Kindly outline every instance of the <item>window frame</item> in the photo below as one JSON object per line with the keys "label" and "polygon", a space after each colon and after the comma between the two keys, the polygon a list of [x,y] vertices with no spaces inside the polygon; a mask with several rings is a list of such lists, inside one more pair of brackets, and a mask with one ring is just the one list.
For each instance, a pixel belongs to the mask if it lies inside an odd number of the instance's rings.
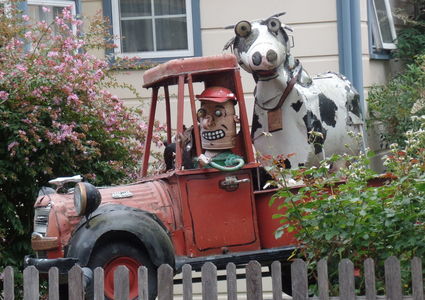
{"label": "window frame", "polygon": [[382,54],[388,56],[389,51],[397,49],[396,42],[397,36],[395,28],[391,5],[389,0],[383,0],[384,2],[392,39],[393,39],[393,43],[384,42],[382,37],[381,28],[378,18],[377,12],[374,0],[369,0],[368,3],[369,31],[369,42],[371,53]]}
{"label": "window frame", "polygon": [[71,12],[74,17],[76,14],[76,5],[75,1],[71,0],[27,0],[27,5],[49,6],[53,6],[66,8],[67,7],[71,7]]}
{"label": "window frame", "polygon": [[[194,34],[195,36],[193,25],[193,9],[191,0],[185,0],[186,8],[186,27],[187,33],[188,49],[180,50],[149,51],[139,52],[132,52],[122,53],[121,36],[121,20],[120,15],[119,0],[111,0],[112,31],[114,38],[114,43],[117,47],[113,51],[115,57],[120,57],[148,59],[174,58],[177,57],[190,57],[195,55]],[[166,15],[164,16],[154,16],[140,17],[147,19],[154,19],[165,18],[169,16],[175,16],[173,15]]]}

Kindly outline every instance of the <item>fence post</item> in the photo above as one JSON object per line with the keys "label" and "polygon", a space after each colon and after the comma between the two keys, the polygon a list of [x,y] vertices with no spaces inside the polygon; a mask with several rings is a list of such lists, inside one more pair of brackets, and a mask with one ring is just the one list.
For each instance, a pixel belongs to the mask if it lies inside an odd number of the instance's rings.
{"label": "fence post", "polygon": [[422,261],[419,257],[414,257],[411,262],[412,284],[412,292],[413,300],[424,300],[423,285],[422,265]]}
{"label": "fence post", "polygon": [[3,289],[4,295],[4,299],[7,300],[14,300],[15,296],[14,291],[14,269],[10,266],[9,266],[5,268],[3,273],[4,275]]}
{"label": "fence post", "polygon": [[119,300],[128,300],[129,298],[129,271],[127,267],[123,265],[120,265],[115,269],[114,274],[114,299]]}
{"label": "fence post", "polygon": [[48,291],[49,289],[48,295],[48,299],[51,300],[59,300],[59,272],[57,267],[52,267],[49,269],[48,276]]}
{"label": "fence post", "polygon": [[364,261],[364,268],[365,284],[366,296],[366,300],[376,300],[376,290],[375,275],[375,271],[374,262],[372,258],[369,258]]}
{"label": "fence post", "polygon": [[385,260],[385,279],[386,295],[388,300],[395,300],[402,299],[401,278],[400,269],[400,265],[399,261],[396,257],[392,256]]}
{"label": "fence post", "polygon": [[68,273],[68,286],[69,300],[83,300],[84,298],[83,277],[83,273],[81,267],[77,265],[74,265]]}
{"label": "fence post", "polygon": [[321,300],[329,300],[329,292],[328,271],[327,259],[322,259],[318,262],[317,267],[318,278],[319,298]]}
{"label": "fence post", "polygon": [[278,261],[274,261],[271,265],[272,284],[273,300],[282,300],[282,272],[281,263]]}
{"label": "fence post", "polygon": [[173,298],[173,270],[169,265],[165,264],[161,265],[158,269],[158,300],[172,300]]}
{"label": "fence post", "polygon": [[339,264],[339,283],[340,299],[349,300],[355,300],[355,294],[354,271],[354,267],[352,262],[348,259],[343,259]]}
{"label": "fence post", "polygon": [[233,263],[228,263],[226,267],[227,290],[228,295],[227,299],[230,300],[237,300],[237,280],[236,265]]}
{"label": "fence post", "polygon": [[192,268],[190,265],[186,264],[185,264],[182,269],[183,285],[183,300],[192,300]]}
{"label": "fence post", "polygon": [[247,266],[246,269],[246,274],[247,296],[247,300],[263,300],[262,278],[261,266],[259,262],[255,261],[250,261]]}
{"label": "fence post", "polygon": [[39,273],[37,269],[33,266],[28,266],[30,267],[25,268],[23,274],[24,278],[23,283],[24,281],[24,300],[38,300],[39,298]]}
{"label": "fence post", "polygon": [[104,292],[104,270],[100,267],[98,267],[94,269],[93,276],[93,294],[94,300],[103,300],[105,299]]}
{"label": "fence post", "polygon": [[[138,282],[139,300],[149,300],[149,282],[148,273],[148,269],[144,266],[140,266],[138,269]],[[104,299],[100,299],[98,300],[102,300]]]}
{"label": "fence post", "polygon": [[307,268],[306,264],[303,260],[299,259],[295,259],[291,266],[292,289],[293,299],[294,300],[304,300],[308,299],[308,289]]}
{"label": "fence post", "polygon": [[203,265],[201,269],[202,275],[202,299],[205,300],[217,300],[218,296],[217,295],[217,269],[215,265],[210,262],[208,262]]}

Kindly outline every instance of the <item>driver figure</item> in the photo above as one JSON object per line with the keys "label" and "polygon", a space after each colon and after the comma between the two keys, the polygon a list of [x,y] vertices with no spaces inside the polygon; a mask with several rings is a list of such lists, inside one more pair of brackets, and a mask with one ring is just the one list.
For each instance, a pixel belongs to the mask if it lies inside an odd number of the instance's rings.
{"label": "driver figure", "polygon": [[200,155],[197,159],[204,167],[213,167],[225,171],[232,171],[241,168],[244,164],[243,158],[234,154],[229,150],[235,147],[236,137],[236,123],[239,123],[239,118],[235,113],[235,106],[237,102],[235,94],[229,89],[223,87],[213,86],[205,89],[200,95],[196,95],[196,98],[200,100],[201,106],[197,113],[198,120],[200,124],[201,144],[206,153]]}

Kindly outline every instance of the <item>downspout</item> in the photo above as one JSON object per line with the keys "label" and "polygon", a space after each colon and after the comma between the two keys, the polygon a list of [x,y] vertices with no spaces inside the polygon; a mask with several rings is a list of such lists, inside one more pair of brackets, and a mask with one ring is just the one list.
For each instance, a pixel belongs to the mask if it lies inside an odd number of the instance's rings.
{"label": "downspout", "polygon": [[[338,37],[339,59],[339,72],[347,77],[352,83],[359,93],[360,99],[360,104],[364,122],[365,120],[365,105],[363,81],[362,54],[361,39],[361,29],[360,6],[359,0],[337,0],[337,17]],[[363,151],[367,144],[367,136],[365,126],[363,126],[363,138],[364,140]]]}

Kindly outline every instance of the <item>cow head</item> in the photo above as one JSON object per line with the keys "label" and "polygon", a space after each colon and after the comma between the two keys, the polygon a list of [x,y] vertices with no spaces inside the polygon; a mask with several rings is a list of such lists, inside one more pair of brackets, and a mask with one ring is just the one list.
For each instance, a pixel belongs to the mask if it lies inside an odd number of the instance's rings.
{"label": "cow head", "polygon": [[282,24],[277,17],[284,13],[275,15],[264,20],[250,22],[246,21],[239,21],[234,27],[236,36],[226,44],[225,49],[232,46],[232,51],[236,56],[241,67],[248,72],[260,76],[267,76],[274,73],[278,67],[284,63],[289,53],[290,45],[289,39],[285,30],[286,26]]}

